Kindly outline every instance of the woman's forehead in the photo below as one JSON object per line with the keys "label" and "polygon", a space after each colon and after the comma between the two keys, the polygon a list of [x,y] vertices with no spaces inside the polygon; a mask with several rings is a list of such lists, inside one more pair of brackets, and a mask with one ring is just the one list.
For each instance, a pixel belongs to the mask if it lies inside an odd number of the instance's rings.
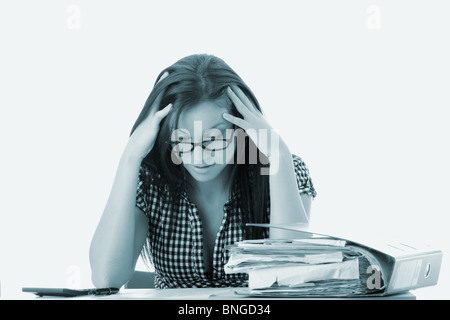
{"label": "woman's forehead", "polygon": [[223,118],[223,113],[229,113],[231,106],[223,103],[217,103],[220,101],[205,101],[198,104],[188,109],[182,111],[179,118],[178,123],[178,129],[183,129],[189,131],[193,131],[194,127],[200,124],[203,130],[212,129],[225,129],[234,127],[232,124]]}

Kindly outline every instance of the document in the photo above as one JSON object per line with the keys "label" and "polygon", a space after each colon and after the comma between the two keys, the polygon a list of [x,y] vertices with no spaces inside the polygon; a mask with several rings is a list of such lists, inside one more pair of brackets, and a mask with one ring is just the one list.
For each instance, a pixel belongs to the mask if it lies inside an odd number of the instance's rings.
{"label": "document", "polygon": [[[361,284],[360,277],[361,270],[360,259],[364,259],[361,253],[346,245],[346,241],[329,238],[314,238],[310,239],[275,240],[267,239],[255,241],[242,241],[226,248],[231,252],[229,261],[225,266],[225,273],[249,273],[249,283],[248,288],[250,293],[261,295],[265,293],[271,295],[334,295],[345,296],[362,292],[367,293],[364,284]],[[363,268],[368,262],[362,262]]]}
{"label": "document", "polygon": [[[309,232],[300,227],[299,239],[267,239],[242,241],[226,247],[230,252],[230,258],[225,267],[225,273],[247,273],[249,277],[248,288],[237,290],[237,293],[274,297],[292,296],[305,297],[339,297],[378,296],[387,295],[436,284],[442,257],[442,252],[436,249],[415,247],[402,244],[402,250],[397,250],[398,245],[380,240],[376,248],[364,245],[361,241],[355,242],[345,238],[329,236],[322,233]],[[296,228],[283,226],[282,228],[296,231]],[[255,225],[263,227],[279,227],[272,225]]]}

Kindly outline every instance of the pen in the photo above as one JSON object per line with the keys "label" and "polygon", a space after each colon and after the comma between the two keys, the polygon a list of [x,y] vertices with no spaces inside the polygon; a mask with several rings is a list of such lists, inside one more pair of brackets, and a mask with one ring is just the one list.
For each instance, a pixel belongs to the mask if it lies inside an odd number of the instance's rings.
{"label": "pen", "polygon": [[109,295],[114,294],[119,292],[119,288],[95,288],[97,289],[92,289],[89,293],[89,294],[96,295]]}

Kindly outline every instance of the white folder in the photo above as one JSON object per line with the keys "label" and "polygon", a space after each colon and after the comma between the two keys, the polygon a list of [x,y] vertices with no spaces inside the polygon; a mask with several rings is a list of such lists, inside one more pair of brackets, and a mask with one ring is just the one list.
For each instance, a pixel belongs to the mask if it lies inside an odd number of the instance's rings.
{"label": "white folder", "polygon": [[388,235],[372,232],[365,230],[362,231],[355,228],[345,230],[327,229],[323,227],[313,229],[307,225],[303,224],[293,224],[289,225],[273,224],[248,224],[248,226],[265,227],[281,229],[298,232],[298,238],[310,238],[315,235],[325,236],[335,239],[345,240],[349,245],[353,244],[366,249],[375,257],[377,266],[380,270],[374,268],[366,272],[375,274],[375,272],[380,271],[385,283],[384,291],[376,295],[388,295],[411,290],[423,287],[436,285],[438,281],[443,254],[441,250],[422,243],[413,243],[410,241],[402,241]]}

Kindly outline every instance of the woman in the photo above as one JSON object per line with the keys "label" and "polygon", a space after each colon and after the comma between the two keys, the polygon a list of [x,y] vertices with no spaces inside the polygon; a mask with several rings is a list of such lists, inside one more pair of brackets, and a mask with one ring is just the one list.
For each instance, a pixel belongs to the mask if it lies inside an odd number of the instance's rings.
{"label": "woman", "polygon": [[[211,55],[192,55],[182,59],[161,72],[132,130],[129,140],[121,158],[109,198],[91,244],[90,255],[93,282],[96,287],[120,287],[130,279],[140,253],[154,264],[156,288],[227,286],[246,286],[246,274],[225,274],[223,267],[229,257],[225,246],[246,239],[268,237],[266,229],[246,227],[247,222],[270,223],[282,223],[309,222],[311,200],[316,194],[306,166],[300,157],[291,154],[285,143],[267,122],[253,93],[236,73],[223,60]],[[286,234],[275,234],[272,230],[270,237],[282,237]]]}

